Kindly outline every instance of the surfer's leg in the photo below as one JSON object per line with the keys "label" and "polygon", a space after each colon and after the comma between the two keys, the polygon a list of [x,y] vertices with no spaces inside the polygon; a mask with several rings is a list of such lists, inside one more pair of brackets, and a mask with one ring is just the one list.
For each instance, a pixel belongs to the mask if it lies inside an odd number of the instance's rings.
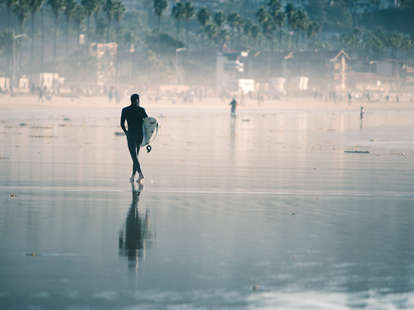
{"label": "surfer's leg", "polygon": [[131,138],[128,138],[128,147],[131,157],[133,163],[132,172],[130,180],[131,181],[133,182],[134,177],[137,171],[138,171],[139,163],[137,157],[137,150],[136,152],[137,147],[136,138],[135,140],[132,136]]}
{"label": "surfer's leg", "polygon": [[140,164],[138,158],[139,152],[143,137],[142,136],[137,139],[136,149],[137,165],[137,171],[139,175],[139,177],[138,182],[140,182],[143,178],[144,180],[144,176],[142,172]]}

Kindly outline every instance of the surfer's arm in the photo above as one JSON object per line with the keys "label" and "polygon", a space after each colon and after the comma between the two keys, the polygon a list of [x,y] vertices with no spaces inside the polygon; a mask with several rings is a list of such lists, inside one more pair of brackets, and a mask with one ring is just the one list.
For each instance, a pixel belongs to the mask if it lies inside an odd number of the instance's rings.
{"label": "surfer's arm", "polygon": [[148,117],[147,113],[146,112],[144,108],[143,110],[143,119]]}
{"label": "surfer's arm", "polygon": [[120,125],[125,134],[127,134],[127,131],[125,127],[125,120],[126,118],[124,110],[122,110],[121,116]]}

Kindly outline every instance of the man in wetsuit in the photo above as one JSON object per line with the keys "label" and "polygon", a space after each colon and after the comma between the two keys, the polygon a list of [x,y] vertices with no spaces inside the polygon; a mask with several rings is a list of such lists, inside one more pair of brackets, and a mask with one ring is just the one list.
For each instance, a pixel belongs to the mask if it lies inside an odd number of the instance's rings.
{"label": "man in wetsuit", "polygon": [[[138,159],[139,150],[142,142],[143,136],[142,123],[144,118],[148,117],[145,111],[145,109],[139,106],[140,100],[138,94],[134,94],[130,96],[131,105],[126,107],[122,109],[121,119],[120,124],[122,129],[125,133],[127,137],[128,146],[129,150],[133,163],[132,174],[129,181],[133,182],[137,171],[139,175],[137,182],[141,182],[144,177]],[[125,120],[127,121],[128,131],[125,127]]]}

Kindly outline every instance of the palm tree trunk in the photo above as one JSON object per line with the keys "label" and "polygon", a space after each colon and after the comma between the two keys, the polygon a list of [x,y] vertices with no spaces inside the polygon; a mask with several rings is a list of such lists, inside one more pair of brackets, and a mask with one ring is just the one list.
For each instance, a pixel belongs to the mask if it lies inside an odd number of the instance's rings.
{"label": "palm tree trunk", "polygon": [[11,8],[8,8],[7,11],[7,31],[11,30],[10,29],[10,14]]}
{"label": "palm tree trunk", "polygon": [[188,49],[189,45],[188,47],[189,42],[188,37],[188,31],[189,33],[188,29],[189,27],[188,23],[189,23],[187,19],[186,24],[186,34],[185,32],[186,40],[186,45]]}
{"label": "palm tree trunk", "polygon": [[272,76],[273,72],[273,66],[274,50],[274,41],[273,36],[272,34],[271,43],[271,49],[270,60],[271,58],[269,66],[270,72],[270,77]]}
{"label": "palm tree trunk", "polygon": [[279,52],[283,51],[282,50],[282,29],[280,29],[279,34]]}
{"label": "palm tree trunk", "polygon": [[44,64],[44,52],[45,44],[44,27],[44,10],[42,7],[40,11],[41,15],[41,68],[43,68]]}
{"label": "palm tree trunk", "polygon": [[31,17],[31,35],[30,54],[30,69],[29,67],[30,73],[30,83],[32,83],[33,79],[33,72],[34,54],[34,30],[35,24],[34,22],[35,18],[35,14],[33,13]]}
{"label": "palm tree trunk", "polygon": [[58,17],[59,16],[55,15],[55,26],[54,33],[53,50],[53,58],[54,72],[56,72],[56,65],[57,47],[57,31],[58,21]]}
{"label": "palm tree trunk", "polygon": [[86,47],[87,51],[89,48],[89,44],[90,28],[90,15],[88,15],[87,20],[87,32]]}
{"label": "palm tree trunk", "polygon": [[[23,54],[21,46],[16,46],[17,40],[15,44],[16,48],[17,64],[16,77],[20,77],[20,73],[22,61],[22,54]],[[19,20],[19,33],[22,34],[23,34],[24,28],[24,20]]]}
{"label": "palm tree trunk", "polygon": [[176,32],[177,40],[179,40],[179,22],[177,19],[176,24]]}
{"label": "palm tree trunk", "polygon": [[296,42],[295,43],[296,47],[296,51],[298,51],[299,37],[299,33],[297,33],[296,36]]}
{"label": "palm tree trunk", "polygon": [[68,50],[69,44],[68,45],[69,37],[69,18],[70,17],[66,16],[65,34],[65,56],[69,55],[68,54]]}
{"label": "palm tree trunk", "polygon": [[76,32],[77,36],[76,39],[76,45],[78,49],[80,45],[80,31],[81,25],[79,24],[81,23],[77,24],[76,28]]}
{"label": "palm tree trunk", "polygon": [[109,43],[110,39],[110,33],[112,22],[111,23],[111,18],[108,18],[108,25],[107,29],[106,42]]}

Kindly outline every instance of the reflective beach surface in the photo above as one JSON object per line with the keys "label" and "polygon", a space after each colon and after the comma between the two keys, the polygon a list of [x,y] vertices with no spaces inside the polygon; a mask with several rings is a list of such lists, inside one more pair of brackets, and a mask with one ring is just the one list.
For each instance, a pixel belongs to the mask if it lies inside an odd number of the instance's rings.
{"label": "reflective beach surface", "polygon": [[159,119],[160,129],[150,154],[141,148],[140,159],[146,179],[143,186],[129,184],[131,163],[125,139],[119,126],[120,106],[83,106],[79,104],[59,107],[51,105],[1,106],[0,117],[0,309],[351,309],[414,309],[414,303],[414,109],[368,109],[364,122],[360,123],[358,107],[319,108],[314,110],[262,107],[242,107],[232,120],[228,106],[204,108],[187,106],[167,107],[147,106],[147,113]]}

